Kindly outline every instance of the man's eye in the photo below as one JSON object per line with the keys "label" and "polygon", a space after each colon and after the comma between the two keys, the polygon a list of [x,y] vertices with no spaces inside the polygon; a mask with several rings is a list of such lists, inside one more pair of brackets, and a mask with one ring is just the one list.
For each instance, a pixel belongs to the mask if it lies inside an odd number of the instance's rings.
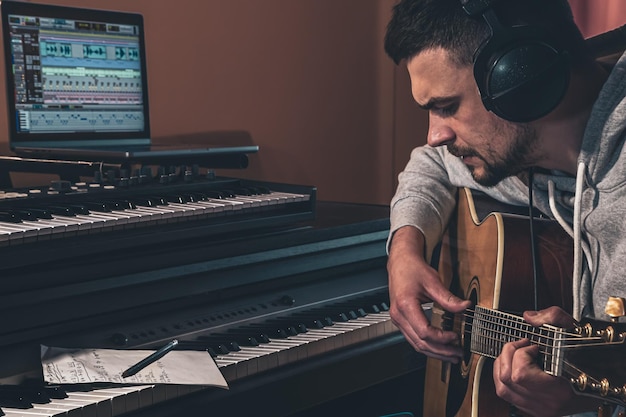
{"label": "man's eye", "polygon": [[443,116],[448,116],[453,115],[456,111],[458,107],[455,103],[451,105],[447,106],[436,109],[436,111],[440,113]]}

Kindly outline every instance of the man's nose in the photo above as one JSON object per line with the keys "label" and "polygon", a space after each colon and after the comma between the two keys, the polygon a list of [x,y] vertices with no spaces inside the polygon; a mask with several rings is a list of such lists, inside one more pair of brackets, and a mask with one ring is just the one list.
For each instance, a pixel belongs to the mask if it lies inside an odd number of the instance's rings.
{"label": "man's nose", "polygon": [[431,116],[429,119],[429,128],[428,132],[427,141],[430,146],[435,147],[446,145],[454,140],[456,136],[453,130],[439,118]]}

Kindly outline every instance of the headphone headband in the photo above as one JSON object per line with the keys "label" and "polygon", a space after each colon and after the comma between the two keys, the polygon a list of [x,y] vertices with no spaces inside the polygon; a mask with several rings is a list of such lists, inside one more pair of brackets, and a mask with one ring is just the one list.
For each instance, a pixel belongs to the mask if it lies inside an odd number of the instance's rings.
{"label": "headphone headband", "polygon": [[464,10],[468,15],[474,17],[482,15],[488,9],[492,8],[492,5],[500,0],[460,0]]}

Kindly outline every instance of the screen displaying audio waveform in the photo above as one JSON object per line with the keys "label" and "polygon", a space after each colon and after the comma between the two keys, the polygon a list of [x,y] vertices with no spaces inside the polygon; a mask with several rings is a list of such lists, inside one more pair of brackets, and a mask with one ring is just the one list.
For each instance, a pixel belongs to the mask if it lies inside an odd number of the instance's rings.
{"label": "screen displaying audio waveform", "polygon": [[57,132],[73,132],[82,130],[99,131],[126,131],[139,128],[144,124],[143,115],[140,111],[136,112],[121,112],[113,110],[110,111],[102,109],[97,111],[83,111],[79,110],[51,112],[52,111],[38,111],[34,110],[27,113],[23,112],[19,112],[19,121],[21,128],[35,133],[53,130]]}
{"label": "screen displaying audio waveform", "polygon": [[145,81],[142,76],[139,30],[137,26],[18,15],[10,15],[9,20],[13,65],[14,91],[18,115],[17,132],[56,133],[67,131],[142,131],[145,127],[144,106],[144,91]]}

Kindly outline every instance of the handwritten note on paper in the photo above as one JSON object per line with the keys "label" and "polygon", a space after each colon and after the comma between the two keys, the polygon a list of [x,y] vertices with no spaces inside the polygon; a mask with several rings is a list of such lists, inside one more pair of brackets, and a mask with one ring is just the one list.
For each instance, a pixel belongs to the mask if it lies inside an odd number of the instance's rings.
{"label": "handwritten note on paper", "polygon": [[136,374],[126,378],[122,378],[121,374],[129,367],[150,355],[154,351],[146,350],[83,349],[72,349],[49,347],[41,345],[42,368],[45,382],[60,384],[74,384],[103,382],[129,384],[163,384],[204,385],[228,388],[227,383],[214,361],[206,351],[172,351]]}

